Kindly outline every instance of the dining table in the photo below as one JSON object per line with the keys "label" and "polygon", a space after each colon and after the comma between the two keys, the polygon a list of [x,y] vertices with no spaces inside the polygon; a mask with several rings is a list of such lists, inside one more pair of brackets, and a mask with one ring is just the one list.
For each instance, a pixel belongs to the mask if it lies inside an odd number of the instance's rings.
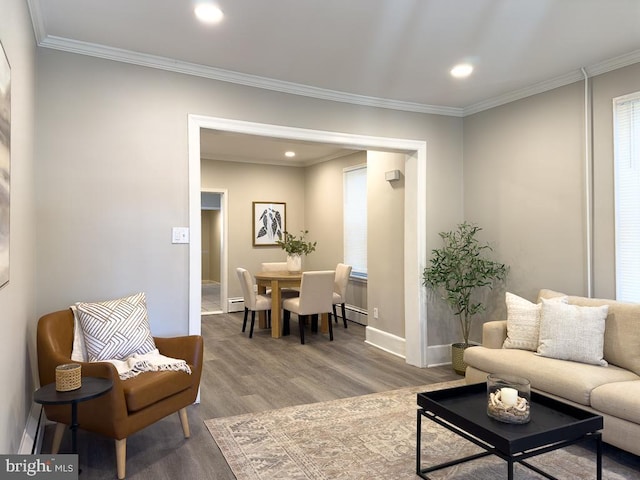
{"label": "dining table", "polygon": [[[271,298],[272,302],[271,317],[271,336],[274,338],[280,338],[283,334],[281,311],[282,291],[283,288],[300,288],[302,277],[302,271],[293,272],[287,271],[261,271],[254,275],[256,281],[259,294],[265,294],[268,287],[271,288]],[[321,314],[321,322],[320,331],[325,334],[328,330],[328,325],[329,317],[328,313]],[[259,314],[259,328],[267,328],[266,314],[262,310]]]}

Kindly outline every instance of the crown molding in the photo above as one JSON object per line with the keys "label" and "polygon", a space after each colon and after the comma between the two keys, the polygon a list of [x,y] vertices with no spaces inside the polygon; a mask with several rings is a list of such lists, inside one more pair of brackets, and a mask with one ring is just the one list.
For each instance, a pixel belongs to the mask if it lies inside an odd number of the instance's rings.
{"label": "crown molding", "polygon": [[230,83],[314,98],[366,106],[421,113],[461,117],[464,113],[462,108],[429,105],[417,103],[348,93],[284,81],[176,60],[164,57],[141,53],[48,35],[37,42],[41,47],[112,60],[142,66],[207,78]]}
{"label": "crown molding", "polygon": [[[313,98],[365,106],[420,113],[459,117],[464,117],[534,95],[567,85],[584,79],[582,72],[578,70],[462,108],[456,107],[438,106],[355,94],[284,81],[186,62],[178,61],[169,58],[141,53],[53,36],[46,34],[39,10],[39,2],[32,0],[28,0],[36,39],[38,46],[63,51],[169,71],[252,87]],[[640,62],[640,50],[634,51],[584,68],[588,78]]]}
{"label": "crown molding", "polygon": [[[474,104],[463,109],[463,117],[534,95],[567,85],[575,82],[584,80],[584,76],[580,69],[561,76],[548,80],[496,97]],[[640,50],[637,50],[584,68],[588,78],[602,74],[640,62]]]}

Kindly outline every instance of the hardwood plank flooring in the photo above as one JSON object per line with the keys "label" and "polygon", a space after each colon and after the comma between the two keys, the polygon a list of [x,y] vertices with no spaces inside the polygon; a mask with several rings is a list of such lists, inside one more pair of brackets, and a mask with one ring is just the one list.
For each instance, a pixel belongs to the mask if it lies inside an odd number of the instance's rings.
{"label": "hardwood plank flooring", "polygon": [[[205,342],[204,365],[201,383],[201,403],[188,407],[191,438],[184,440],[178,415],[174,414],[129,437],[127,441],[127,479],[181,480],[236,480],[203,422],[209,418],[229,416],[362,395],[416,385],[421,385],[459,379],[450,366],[422,369],[405,364],[404,360],[364,343],[364,327],[350,322],[346,331],[340,322],[334,327],[335,341],[329,342],[328,335],[307,333],[305,337],[306,345],[300,345],[295,317],[292,321],[292,335],[278,339],[271,338],[270,331],[256,329],[252,339],[241,332],[242,313],[202,316],[202,334]],[[79,460],[82,480],[112,480],[116,478],[115,441],[79,429],[78,434]],[[608,460],[636,478],[635,473],[640,471],[640,458],[605,444],[603,450]],[[50,452],[54,427],[47,425],[41,452]],[[65,433],[60,454],[70,451],[70,434]]]}
{"label": "hardwood plank flooring", "polygon": [[[295,316],[292,320],[292,335],[278,339],[271,338],[270,331],[256,328],[252,339],[241,332],[242,313],[202,316],[202,334],[205,342],[204,365],[201,383],[201,403],[188,408],[191,439],[183,439],[178,414],[172,415],[129,437],[127,441],[127,478],[133,480],[146,479],[235,480],[226,462],[203,423],[206,419],[268,410],[290,406],[356,396],[414,385],[434,383],[461,378],[449,366],[423,369],[407,365],[404,360],[364,343],[364,327],[350,322],[347,330],[339,322],[334,328],[334,341],[330,342],[326,334],[305,332],[305,345],[300,345]],[[114,441],[79,429],[78,434],[79,461],[83,480],[116,479]],[[50,452],[53,426],[47,425],[41,451]],[[59,453],[70,451],[70,434],[66,433]]]}

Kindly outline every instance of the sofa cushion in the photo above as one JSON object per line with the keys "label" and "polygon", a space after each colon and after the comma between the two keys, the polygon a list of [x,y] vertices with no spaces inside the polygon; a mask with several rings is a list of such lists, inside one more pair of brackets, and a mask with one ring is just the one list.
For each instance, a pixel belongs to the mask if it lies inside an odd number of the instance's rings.
{"label": "sofa cushion", "polygon": [[107,360],[124,360],[136,353],[141,354],[148,353],[156,348],[150,329],[147,314],[146,300],[144,292],[127,297],[95,303],[83,302],[76,303],[76,311],[83,333],[89,361],[93,362]]}
{"label": "sofa cushion", "polygon": [[[605,323],[604,345],[603,350],[605,359],[610,363],[631,370],[640,376],[640,304],[628,303],[605,299],[589,298],[574,296],[567,297],[570,304],[589,306],[609,305],[608,313]],[[550,298],[565,295],[552,290],[542,289],[539,294],[539,298]]]}
{"label": "sofa cushion", "polygon": [[627,370],[611,365],[605,368],[600,366],[538,356],[534,352],[514,349],[491,349],[481,346],[475,346],[466,349],[464,355],[464,362],[479,370],[491,373],[502,373],[516,375],[528,379],[531,383],[532,388],[568,399],[583,405],[590,405],[590,399],[591,393],[595,388],[608,383],[640,380],[636,374]]}
{"label": "sofa cushion", "polygon": [[600,412],[640,424],[640,408],[638,408],[638,398],[640,398],[640,381],[627,381],[625,382],[615,382],[602,385],[594,389],[591,396],[591,406]]}
{"label": "sofa cushion", "polygon": [[160,372],[146,372],[122,382],[127,408],[130,413],[140,410],[154,403],[164,399],[189,388],[192,382],[191,376],[183,372],[169,371],[162,371]]}
{"label": "sofa cushion", "polygon": [[606,366],[607,362],[603,358],[603,350],[605,323],[608,309],[607,305],[592,307],[573,305],[568,305],[551,300],[542,299],[542,305],[540,321],[539,344],[537,350],[537,354],[547,357]]}

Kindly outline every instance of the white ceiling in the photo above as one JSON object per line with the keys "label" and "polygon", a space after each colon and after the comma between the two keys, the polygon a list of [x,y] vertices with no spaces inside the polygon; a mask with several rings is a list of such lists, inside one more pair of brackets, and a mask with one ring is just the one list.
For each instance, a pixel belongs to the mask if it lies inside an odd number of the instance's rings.
{"label": "white ceiling", "polygon": [[[591,76],[640,61],[640,0],[216,0],[226,17],[220,24],[207,26],[198,22],[192,13],[194,0],[28,0],[39,46],[102,57],[312,97],[411,111],[461,116],[583,79],[583,72]],[[465,80],[451,78],[448,70],[463,60],[476,66],[473,75]]]}

